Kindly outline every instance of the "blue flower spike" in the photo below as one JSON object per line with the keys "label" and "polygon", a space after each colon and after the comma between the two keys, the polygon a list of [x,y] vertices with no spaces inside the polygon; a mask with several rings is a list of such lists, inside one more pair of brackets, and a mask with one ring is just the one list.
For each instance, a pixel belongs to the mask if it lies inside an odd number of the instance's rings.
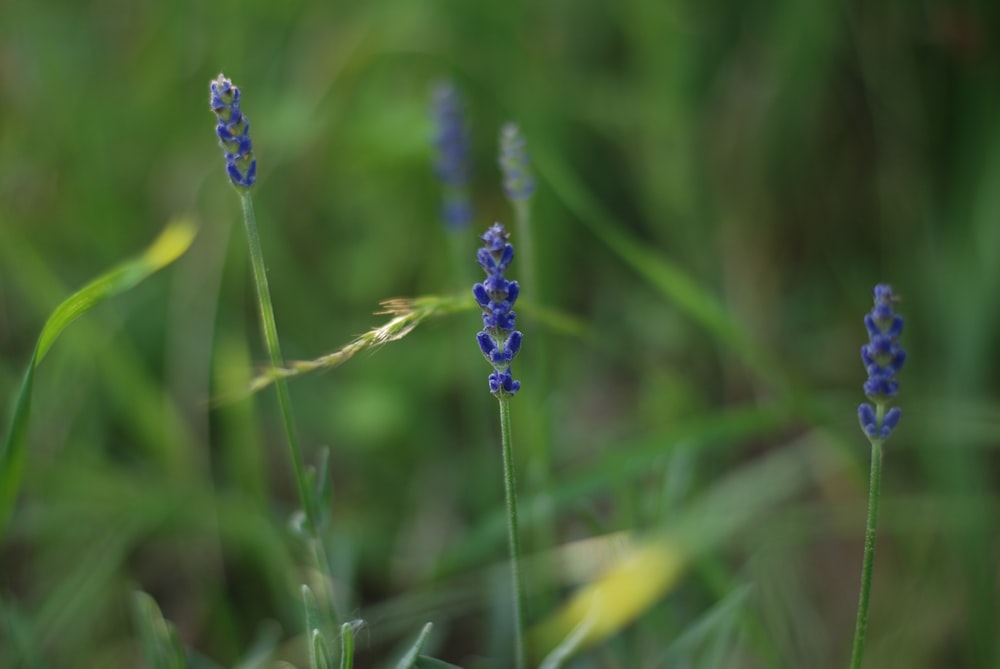
{"label": "blue flower spike", "polygon": [[437,84],[432,93],[432,115],[436,134],[433,142],[437,150],[435,171],[444,188],[444,199],[442,207],[442,216],[447,226],[453,230],[463,229],[471,223],[473,213],[468,194],[468,184],[470,176],[468,131],[466,126],[463,100],[457,88],[450,82]]}
{"label": "blue flower spike", "polygon": [[871,402],[860,404],[858,411],[859,421],[862,429],[870,440],[886,440],[900,421],[901,409],[891,406],[898,391],[897,373],[902,367],[906,359],[906,354],[897,341],[903,329],[903,319],[893,311],[893,305],[899,300],[888,285],[880,284],[874,287],[874,306],[863,320],[869,335],[869,342],[861,347],[861,358],[869,377],[863,385],[864,392]]}
{"label": "blue flower spike", "polygon": [[220,145],[223,148],[227,172],[234,186],[242,190],[248,189],[254,184],[256,176],[256,164],[249,132],[250,128],[249,120],[244,116],[240,108],[241,90],[221,73],[210,84],[210,107],[219,120],[216,130]]}
{"label": "blue flower spike", "polygon": [[501,129],[499,141],[499,156],[498,161],[503,177],[503,184],[505,192],[510,201],[515,202],[526,201],[534,193],[536,185],[531,169],[529,156],[526,141],[518,125],[512,122],[507,122]]}
{"label": "blue flower spike", "polygon": [[489,377],[490,393],[501,399],[513,396],[520,388],[520,382],[512,378],[510,364],[520,349],[523,335],[515,329],[515,314],[512,308],[519,294],[518,282],[506,280],[505,273],[514,256],[513,246],[508,242],[509,235],[501,223],[496,223],[480,238],[485,245],[478,251],[477,260],[488,276],[483,282],[475,284],[472,291],[476,301],[482,309],[483,329],[477,336],[480,349],[494,370]]}

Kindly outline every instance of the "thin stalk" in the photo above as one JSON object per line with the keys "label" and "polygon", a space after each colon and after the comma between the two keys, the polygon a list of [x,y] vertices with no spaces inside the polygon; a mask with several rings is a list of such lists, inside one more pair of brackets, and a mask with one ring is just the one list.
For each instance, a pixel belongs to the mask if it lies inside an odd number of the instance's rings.
{"label": "thin stalk", "polygon": [[[261,315],[263,333],[271,364],[275,368],[283,368],[283,361],[268,283],[265,265],[251,197],[248,191],[239,191],[241,201],[253,272]],[[286,382],[283,378],[277,378],[275,384],[282,419],[291,457],[296,485],[305,516],[306,526],[309,535],[315,537],[317,526],[313,498],[309,491],[305,476],[303,460],[292,413],[291,401]]]}
{"label": "thin stalk", "polygon": [[[278,376],[274,381],[284,428],[289,448],[297,490],[305,517],[305,527],[314,558],[323,580],[324,599],[333,620],[339,619],[329,583],[329,566],[324,545],[320,537],[315,500],[306,480],[304,463],[295,427],[290,396],[285,379]],[[240,196],[262,322],[262,329],[272,368],[279,369],[284,367],[269,288],[264,260],[251,197],[248,191],[240,191]]]}
{"label": "thin stalk", "polygon": [[516,484],[512,454],[509,401],[506,397],[499,399],[505,493],[506,499],[512,585],[515,631],[515,669],[525,669],[524,627],[524,603],[525,599],[523,582],[521,572],[516,493]]}
{"label": "thin stalk", "polygon": [[[856,626],[850,668],[860,669],[863,662],[864,646],[868,615],[877,530],[877,524],[881,484],[882,456],[883,439],[872,439],[872,451],[868,511],[866,527],[864,555]],[[885,411],[884,406],[876,405],[877,424],[881,426]]]}
{"label": "thin stalk", "polygon": [[514,207],[518,236],[518,248],[522,259],[521,264],[523,277],[522,282],[537,295],[538,287],[536,281],[531,223],[530,198],[511,201]]}
{"label": "thin stalk", "polygon": [[[542,328],[534,326],[526,333],[535,343],[527,353],[522,352],[522,363],[526,357],[528,365],[535,371],[535,394],[543,400],[533,404],[527,423],[532,445],[527,471],[526,488],[534,497],[537,503],[538,516],[531,537],[536,548],[546,550],[554,545],[555,536],[550,489],[553,427],[551,421],[551,413],[544,408],[550,394],[547,334]],[[521,257],[522,294],[532,294],[534,303],[544,305],[544,299],[537,279],[538,275],[535,258],[531,212],[532,197],[512,200],[518,234],[518,251]],[[552,571],[548,566],[540,568],[537,574],[540,582],[552,584]],[[550,603],[549,598],[552,588],[540,588],[539,605],[544,608]]]}

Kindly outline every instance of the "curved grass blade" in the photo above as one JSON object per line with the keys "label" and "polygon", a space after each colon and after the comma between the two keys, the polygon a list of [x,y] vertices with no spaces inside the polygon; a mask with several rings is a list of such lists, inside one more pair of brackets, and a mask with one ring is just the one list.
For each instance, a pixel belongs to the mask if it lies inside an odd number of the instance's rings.
{"label": "curved grass blade", "polygon": [[185,218],[171,222],[149,248],[139,256],[123,263],[97,278],[62,302],[50,315],[40,334],[16,401],[8,433],[0,452],[0,535],[1,537],[11,514],[23,473],[26,443],[35,370],[60,334],[76,319],[106,299],[131,289],[155,272],[167,266],[183,254],[193,241],[196,231],[193,223]]}
{"label": "curved grass blade", "polygon": [[415,642],[407,652],[396,665],[396,669],[412,669],[416,664],[418,657],[423,646],[433,627],[433,623],[427,622],[424,626]]}
{"label": "curved grass blade", "polygon": [[164,619],[158,606],[152,597],[141,591],[135,591],[132,598],[134,620],[139,632],[140,642],[146,666],[152,669],[184,669],[186,665],[184,651],[174,627]]}

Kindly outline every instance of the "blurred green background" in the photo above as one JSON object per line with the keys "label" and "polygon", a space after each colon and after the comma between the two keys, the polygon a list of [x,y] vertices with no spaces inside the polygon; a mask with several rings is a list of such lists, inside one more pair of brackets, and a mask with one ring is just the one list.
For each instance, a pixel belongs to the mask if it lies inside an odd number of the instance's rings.
{"label": "blurred green background", "polygon": [[[514,368],[524,387],[512,404],[528,550],[540,564],[529,569],[529,619],[542,622],[597,568],[567,569],[570,541],[598,537],[581,552],[598,563],[636,539],[681,522],[698,554],[638,621],[580,655],[573,667],[831,667],[847,665],[860,569],[869,447],[855,424],[864,372],[858,356],[873,284],[887,280],[901,296],[909,361],[901,374],[903,419],[887,449],[867,667],[1000,667],[1000,478],[997,332],[1000,325],[1000,6],[987,2],[654,2],[650,0],[477,3],[460,0],[339,2],[6,1],[0,6],[0,396],[10,405],[45,317],[72,290],[149,243],[172,215],[191,212],[201,224],[196,244],[175,265],[73,325],[39,369],[26,477],[16,514],[0,549],[0,666],[103,667],[138,664],[127,594],[136,587],[152,593],[200,663],[234,666],[256,641],[278,638],[275,656],[304,666],[298,593],[309,560],[287,522],[297,503],[273,393],[230,399],[265,362],[237,199],[228,185],[208,103],[208,81],[222,71],[241,87],[259,164],[255,200],[285,357],[314,359],[383,321],[377,303],[391,297],[467,293],[479,233],[495,220],[514,222],[496,170],[496,135],[504,120],[520,121],[538,165],[533,227],[537,286],[522,286],[524,349]],[[311,462],[320,445],[331,445],[334,500],[328,543],[341,605],[368,623],[359,636],[359,666],[380,666],[429,619],[437,625],[427,650],[462,667],[503,667],[509,633],[497,420],[474,337],[480,322],[472,310],[424,324],[400,342],[290,383],[299,431]],[[450,77],[466,96],[473,146],[476,224],[457,242],[468,249],[468,268],[454,268],[432,168],[430,87]],[[769,458],[805,453],[799,479],[774,475]]]}

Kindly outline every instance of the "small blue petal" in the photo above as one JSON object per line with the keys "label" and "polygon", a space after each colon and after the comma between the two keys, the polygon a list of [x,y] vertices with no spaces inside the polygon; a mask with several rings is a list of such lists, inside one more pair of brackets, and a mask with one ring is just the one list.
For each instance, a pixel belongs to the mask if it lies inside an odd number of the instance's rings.
{"label": "small blue petal", "polygon": [[864,403],[858,406],[858,415],[860,424],[863,428],[867,428],[867,426],[874,425],[876,421],[876,416],[875,411],[871,404]]}
{"label": "small blue petal", "polygon": [[897,407],[893,407],[887,412],[883,418],[882,427],[883,429],[887,429],[891,432],[899,423],[902,413],[901,409]]}
{"label": "small blue petal", "polygon": [[513,331],[503,346],[507,352],[510,360],[516,355],[520,348],[522,343],[522,334],[518,331]]}
{"label": "small blue petal", "polygon": [[898,315],[894,316],[891,324],[885,333],[894,339],[900,336],[902,332],[904,323],[902,317]]}
{"label": "small blue petal", "polygon": [[485,287],[482,283],[478,283],[473,286],[472,291],[474,298],[479,306],[484,309],[489,309],[490,299]]}
{"label": "small blue petal", "polygon": [[875,322],[875,321],[871,314],[866,314],[864,318],[864,322],[866,329],[871,337],[881,333],[880,329]]}
{"label": "small blue petal", "polygon": [[895,371],[899,371],[902,367],[906,360],[907,356],[905,351],[897,347],[896,351],[893,358],[891,365]]}
{"label": "small blue petal", "polygon": [[519,285],[517,281],[509,281],[507,287],[507,300],[511,306],[515,303],[519,294]]}
{"label": "small blue petal", "polygon": [[484,354],[488,359],[496,348],[496,341],[486,332],[482,331],[477,334],[477,340],[483,354]]}

